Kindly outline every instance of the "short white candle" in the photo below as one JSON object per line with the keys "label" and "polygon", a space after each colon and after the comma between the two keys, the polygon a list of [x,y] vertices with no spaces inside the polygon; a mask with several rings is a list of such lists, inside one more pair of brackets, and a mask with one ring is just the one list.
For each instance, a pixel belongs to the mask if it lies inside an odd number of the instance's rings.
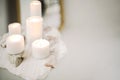
{"label": "short white candle", "polygon": [[42,18],[38,16],[31,16],[33,17],[29,17],[26,21],[27,25],[26,26],[26,40],[27,44],[30,44],[37,39],[41,38],[42,36]]}
{"label": "short white candle", "polygon": [[20,23],[12,23],[8,25],[9,34],[11,35],[14,34],[21,34],[21,27]]}
{"label": "short white candle", "polygon": [[7,46],[7,50],[8,54],[18,54],[22,52],[23,52],[24,48],[24,37],[21,35],[19,35],[15,34],[17,35],[12,35],[7,38],[6,42]]}
{"label": "short white candle", "polygon": [[30,12],[31,16],[41,16],[41,2],[36,0],[37,1],[32,1],[30,5]]}
{"label": "short white candle", "polygon": [[47,40],[43,39],[41,39],[34,41],[32,44],[32,55],[34,58],[41,59],[46,57],[49,56],[50,53],[49,50],[50,52],[49,47],[49,42]]}

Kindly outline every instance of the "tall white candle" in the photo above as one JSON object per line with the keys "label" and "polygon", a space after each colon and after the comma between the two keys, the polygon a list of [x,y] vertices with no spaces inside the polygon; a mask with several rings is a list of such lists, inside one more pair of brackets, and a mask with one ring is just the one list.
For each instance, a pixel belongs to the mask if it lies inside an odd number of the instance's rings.
{"label": "tall white candle", "polygon": [[33,41],[42,37],[42,18],[38,16],[31,16],[33,17],[29,17],[26,21],[27,25],[26,26],[26,41],[28,45],[30,42],[30,45]]}
{"label": "tall white candle", "polygon": [[24,37],[21,35],[19,35],[15,34],[17,35],[12,35],[8,37],[6,41],[7,49],[8,54],[17,54],[21,53],[24,49]]}
{"label": "tall white candle", "polygon": [[49,48],[49,42],[46,40],[44,39],[40,39],[35,41],[32,43],[32,56],[38,59],[41,59],[46,57],[49,56],[50,53],[48,52],[50,51]]}
{"label": "tall white candle", "polygon": [[36,0],[37,1],[32,1],[30,5],[30,12],[31,16],[41,16],[41,2]]}
{"label": "tall white candle", "polygon": [[12,23],[8,25],[9,34],[11,35],[14,34],[21,34],[21,27],[20,23]]}

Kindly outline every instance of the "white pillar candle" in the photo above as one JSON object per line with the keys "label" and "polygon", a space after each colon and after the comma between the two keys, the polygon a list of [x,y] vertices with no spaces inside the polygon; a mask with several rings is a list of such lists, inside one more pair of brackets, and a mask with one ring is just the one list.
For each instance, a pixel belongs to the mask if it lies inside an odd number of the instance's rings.
{"label": "white pillar candle", "polygon": [[39,39],[35,41],[32,43],[32,55],[34,58],[41,59],[46,57],[49,56],[50,52],[49,54],[50,49],[49,51],[49,45],[50,45],[48,41],[44,39]]}
{"label": "white pillar candle", "polygon": [[26,28],[26,41],[28,45],[30,42],[30,45],[33,41],[42,37],[42,18],[38,16],[31,16],[33,17],[29,17],[26,22],[27,23]]}
{"label": "white pillar candle", "polygon": [[14,34],[16,35],[12,35],[7,38],[6,42],[7,46],[7,50],[8,54],[18,54],[22,52],[23,52],[24,48],[24,37],[22,35]]}
{"label": "white pillar candle", "polygon": [[14,34],[21,34],[21,27],[20,23],[12,23],[8,25],[9,34],[11,35]]}
{"label": "white pillar candle", "polygon": [[37,1],[32,1],[30,5],[30,12],[31,16],[41,16],[41,2],[36,0]]}

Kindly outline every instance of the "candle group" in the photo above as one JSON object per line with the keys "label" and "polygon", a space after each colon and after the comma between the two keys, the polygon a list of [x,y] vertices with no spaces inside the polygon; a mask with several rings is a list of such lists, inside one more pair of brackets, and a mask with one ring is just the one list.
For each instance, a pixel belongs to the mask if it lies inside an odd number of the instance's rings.
{"label": "candle group", "polygon": [[[32,1],[30,5],[30,8],[31,16],[26,19],[26,34],[25,36],[26,44],[32,47],[32,55],[34,58],[41,59],[46,57],[49,56],[50,53],[49,46],[50,45],[48,41],[44,39],[42,39],[42,20],[43,22],[41,15],[41,5],[40,1]],[[9,36],[6,41],[7,49],[8,54],[18,54],[24,51],[25,47],[24,38],[21,34],[20,36],[21,32],[21,27],[20,23],[13,23],[8,26],[10,36],[9,34]]]}

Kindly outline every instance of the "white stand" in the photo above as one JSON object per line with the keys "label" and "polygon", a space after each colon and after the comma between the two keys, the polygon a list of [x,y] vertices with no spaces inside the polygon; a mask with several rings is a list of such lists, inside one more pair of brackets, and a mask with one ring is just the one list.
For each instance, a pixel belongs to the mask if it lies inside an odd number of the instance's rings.
{"label": "white stand", "polygon": [[[4,47],[0,47],[0,66],[1,68],[5,68],[10,72],[25,79],[26,80],[36,80],[40,79],[40,80],[45,78],[52,69],[55,68],[57,62],[64,56],[66,51],[66,47],[60,37],[60,33],[54,28],[50,27],[46,27],[48,28],[45,28],[43,32],[44,32],[43,37],[49,41],[50,43],[50,56],[46,58],[42,59],[36,59],[32,57],[31,58],[31,53],[30,49],[31,51],[30,47],[25,46],[27,47],[26,48],[23,54],[24,59],[21,64],[17,67],[14,67],[10,62],[8,58],[8,54],[7,53],[6,48]],[[5,42],[6,38],[7,38],[7,34],[6,34],[1,38],[1,42],[0,45],[3,45],[4,43],[4,46],[5,46]]]}

